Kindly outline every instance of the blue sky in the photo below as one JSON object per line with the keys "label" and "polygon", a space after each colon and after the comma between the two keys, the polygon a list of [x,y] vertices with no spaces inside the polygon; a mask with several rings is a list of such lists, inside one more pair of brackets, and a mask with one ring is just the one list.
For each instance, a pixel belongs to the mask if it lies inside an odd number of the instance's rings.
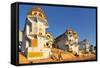
{"label": "blue sky", "polygon": [[[71,27],[74,31],[78,32],[79,38],[81,39],[79,39],[80,41],[86,38],[88,39],[91,44],[95,45],[96,41],[96,9],[92,8],[86,8],[70,7],[62,7],[52,6],[54,7],[50,6],[44,6],[38,5],[39,6],[40,6],[45,13],[46,15],[49,26],[50,27],[46,30],[49,32],[55,37],[57,37],[63,33],[68,27]],[[19,10],[19,30],[23,31],[25,23],[26,16],[29,11],[35,6],[37,5],[24,5],[23,4],[21,5],[20,3]]]}

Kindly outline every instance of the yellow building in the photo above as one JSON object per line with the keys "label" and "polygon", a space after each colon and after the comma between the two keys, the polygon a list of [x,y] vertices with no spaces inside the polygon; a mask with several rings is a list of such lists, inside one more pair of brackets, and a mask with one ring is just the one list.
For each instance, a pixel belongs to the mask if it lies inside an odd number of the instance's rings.
{"label": "yellow building", "polygon": [[[26,22],[23,33],[22,46],[21,50],[23,54],[27,57],[28,60],[36,59],[40,59],[49,58],[51,54],[51,50],[50,47],[45,47],[45,46],[49,40],[50,39],[45,39],[47,38],[46,34],[47,36],[46,31],[47,27],[48,29],[48,23],[46,17],[44,13],[40,7],[34,7],[30,12],[29,10],[29,14],[28,12],[26,19]],[[51,45],[52,47],[52,44]]]}

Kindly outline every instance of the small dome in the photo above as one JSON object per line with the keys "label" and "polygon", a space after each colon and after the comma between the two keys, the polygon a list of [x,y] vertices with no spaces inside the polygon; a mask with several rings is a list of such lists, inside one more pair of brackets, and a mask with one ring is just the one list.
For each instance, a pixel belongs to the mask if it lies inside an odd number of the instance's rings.
{"label": "small dome", "polygon": [[37,15],[37,12],[39,16],[46,19],[45,13],[43,11],[40,7],[36,6],[37,7],[33,7],[31,11],[29,11],[28,15]]}

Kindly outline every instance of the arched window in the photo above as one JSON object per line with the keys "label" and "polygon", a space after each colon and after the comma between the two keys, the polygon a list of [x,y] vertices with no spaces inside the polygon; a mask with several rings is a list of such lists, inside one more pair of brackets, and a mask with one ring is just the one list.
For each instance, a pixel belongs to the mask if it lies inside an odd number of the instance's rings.
{"label": "arched window", "polygon": [[34,14],[35,15],[37,15],[36,11]]}
{"label": "arched window", "polygon": [[43,14],[39,13],[39,16],[42,17],[42,15]]}

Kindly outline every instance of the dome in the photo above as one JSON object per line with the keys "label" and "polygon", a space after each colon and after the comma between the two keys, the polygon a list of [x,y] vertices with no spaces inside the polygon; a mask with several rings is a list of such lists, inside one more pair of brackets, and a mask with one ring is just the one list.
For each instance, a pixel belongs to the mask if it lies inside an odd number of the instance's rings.
{"label": "dome", "polygon": [[43,11],[40,7],[36,6],[37,7],[34,7],[30,10],[32,11],[29,11],[28,15],[32,15],[33,16],[37,15],[42,18],[46,19],[45,13]]}

